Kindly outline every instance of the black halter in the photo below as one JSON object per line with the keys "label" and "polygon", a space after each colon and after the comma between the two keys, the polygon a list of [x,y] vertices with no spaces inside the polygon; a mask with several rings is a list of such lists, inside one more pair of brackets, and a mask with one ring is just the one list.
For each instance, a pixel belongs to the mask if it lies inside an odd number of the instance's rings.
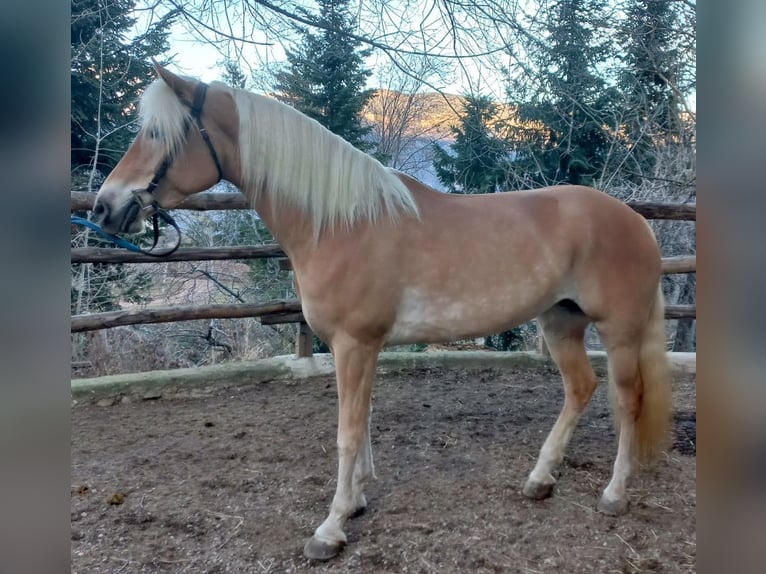
{"label": "black halter", "polygon": [[[141,211],[152,208],[152,216],[154,239],[152,247],[148,250],[140,250],[144,254],[157,257],[169,255],[179,248],[181,240],[181,233],[178,225],[169,213],[160,207],[158,201],[154,196],[154,192],[172,164],[174,156],[169,154],[163,160],[147,187],[142,190],[134,191],[135,203],[131,205],[130,210]],[[201,120],[202,112],[208,86],[203,82],[199,82],[195,90],[193,101],[190,108],[191,114],[191,121],[186,123],[186,132],[193,122],[208,148],[218,173],[218,181],[223,180],[223,170],[217,153],[211,141],[210,137]],[[176,244],[168,250],[158,252],[154,251],[159,239],[159,218],[170,225],[176,230],[177,236]],[[146,205],[141,197],[141,193],[149,193],[153,198],[152,202]]]}

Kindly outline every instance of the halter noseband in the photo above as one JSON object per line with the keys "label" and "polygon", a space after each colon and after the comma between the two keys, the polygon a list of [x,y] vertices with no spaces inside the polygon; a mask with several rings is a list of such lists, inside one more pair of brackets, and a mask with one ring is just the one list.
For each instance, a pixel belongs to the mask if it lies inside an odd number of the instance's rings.
{"label": "halter noseband", "polygon": [[[153,210],[152,216],[154,239],[152,247],[148,250],[139,249],[141,253],[152,256],[159,257],[171,254],[179,248],[181,240],[181,233],[178,225],[169,213],[160,207],[158,201],[154,196],[154,192],[172,164],[174,156],[169,154],[163,160],[147,187],[142,190],[134,190],[135,204],[130,208],[142,211],[149,208]],[[187,133],[191,123],[194,123],[207,147],[214,162],[218,173],[218,181],[223,180],[223,170],[217,153],[207,131],[203,126],[201,116],[208,86],[205,82],[199,82],[196,87],[192,103],[190,107],[191,121],[186,123]],[[177,242],[171,249],[161,252],[153,252],[159,240],[159,218],[175,228],[177,235]],[[153,201],[147,206],[141,198],[141,193],[148,193],[153,196]]]}

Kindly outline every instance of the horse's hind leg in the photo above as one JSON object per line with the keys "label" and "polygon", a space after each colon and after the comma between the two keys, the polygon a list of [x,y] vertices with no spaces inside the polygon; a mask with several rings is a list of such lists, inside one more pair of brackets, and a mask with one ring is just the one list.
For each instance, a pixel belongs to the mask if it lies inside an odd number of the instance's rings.
{"label": "horse's hind leg", "polygon": [[626,490],[626,483],[632,469],[633,455],[632,448],[635,437],[637,412],[640,405],[640,399],[637,386],[638,366],[638,344],[609,345],[608,340],[606,340],[610,381],[613,405],[615,412],[616,424],[619,431],[618,449],[611,480],[605,489],[598,505],[599,510],[607,514],[614,515],[624,514],[628,507],[628,500]]}
{"label": "horse's hind leg", "polygon": [[564,451],[578,420],[585,409],[597,385],[597,381],[585,350],[584,341],[584,331],[591,320],[573,303],[568,301],[557,304],[539,317],[539,322],[552,357],[561,371],[565,389],[565,402],[558,418],[542,447],[536,464],[522,490],[525,496],[535,499],[543,499],[551,494],[555,481],[552,472],[562,462]]}
{"label": "horse's hind leg", "polygon": [[360,484],[372,470],[371,454],[367,452],[369,432],[369,413],[371,393],[378,353],[380,349],[380,344],[363,344],[349,338],[343,337],[332,340],[333,354],[335,358],[339,404],[339,412],[337,440],[338,448],[338,477],[336,491],[327,518],[315,531],[304,547],[304,554],[310,559],[327,560],[338,554],[346,543],[346,537],[342,529],[346,520],[355,513],[364,502]]}
{"label": "horse's hind leg", "polygon": [[658,289],[648,323],[644,323],[640,313],[596,323],[607,351],[610,383],[610,389],[619,436],[618,449],[611,480],[605,489],[598,506],[601,511],[613,515],[624,513],[628,506],[626,484],[635,461],[652,462],[662,453],[668,442],[672,407],[670,375],[665,344],[664,308],[662,294]]}

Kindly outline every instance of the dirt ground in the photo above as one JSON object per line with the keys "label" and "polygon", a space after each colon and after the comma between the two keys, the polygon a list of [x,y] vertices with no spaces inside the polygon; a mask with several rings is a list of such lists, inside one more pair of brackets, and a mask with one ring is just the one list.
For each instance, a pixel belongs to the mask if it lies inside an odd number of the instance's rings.
{"label": "dirt ground", "polygon": [[275,573],[279,572],[390,573],[574,573],[695,572],[696,547],[696,420],[694,376],[675,377],[675,446],[656,468],[641,473],[631,481],[631,512],[616,519],[596,512],[596,500],[609,478],[616,445],[604,384],[600,386],[572,440],[553,497],[538,502],[525,499],[519,491],[561,406],[563,392],[556,372],[549,370],[423,370],[382,373],[375,387],[372,438],[377,478],[367,489],[368,511],[347,524],[348,545],[340,556],[328,563],[312,563],[302,557],[302,544],[324,518],[335,488],[335,431],[337,402],[333,378],[325,377],[299,382],[273,382],[229,388],[201,389],[152,398],[124,397],[98,404],[75,404],[72,409],[72,486],[71,503],[72,573]]}

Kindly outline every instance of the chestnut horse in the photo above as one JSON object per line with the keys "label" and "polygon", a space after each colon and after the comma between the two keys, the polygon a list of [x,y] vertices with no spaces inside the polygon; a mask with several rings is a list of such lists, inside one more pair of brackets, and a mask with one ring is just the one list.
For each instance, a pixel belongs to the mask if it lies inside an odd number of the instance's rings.
{"label": "chestnut horse", "polygon": [[597,383],[584,346],[584,329],[594,322],[608,354],[609,379],[619,436],[612,476],[597,507],[610,515],[627,510],[626,482],[637,461],[653,460],[665,445],[670,419],[670,384],[665,342],[663,297],[660,289],[661,257],[655,237],[645,220],[620,201],[592,188],[570,186],[482,195],[455,195],[438,192],[403,174],[392,171],[298,111],[271,98],[215,83],[209,85],[176,75],[154,63],[160,77],[147,88],[140,101],[141,132],[98,192],[92,216],[108,233],[137,232],[156,209],[174,207],[190,195],[208,189],[222,177],[238,186],[289,256],[306,321],[330,347],[335,361],[339,402],[337,488],[327,516],[303,548],[306,557],[329,560],[345,546],[344,522],[367,506],[363,487],[374,475],[369,429],[371,393],[379,351],[387,344],[448,341],[497,333],[537,317],[551,354],[561,372],[565,388],[564,405],[522,490],[525,495],[538,500],[551,494],[554,484],[553,472]]}

